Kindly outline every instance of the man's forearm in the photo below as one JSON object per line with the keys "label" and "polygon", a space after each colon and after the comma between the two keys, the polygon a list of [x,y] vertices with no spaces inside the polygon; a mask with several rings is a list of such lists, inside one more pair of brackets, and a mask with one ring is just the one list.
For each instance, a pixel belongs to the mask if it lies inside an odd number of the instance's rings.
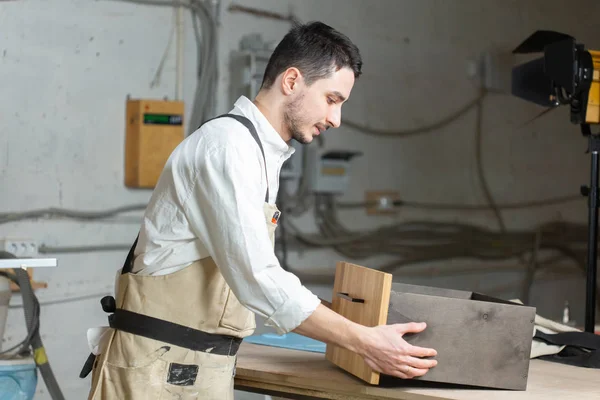
{"label": "man's forearm", "polygon": [[301,324],[293,332],[318,340],[345,348],[361,356],[369,367],[378,372],[406,379],[424,375],[431,368],[437,366],[437,361],[432,359],[423,359],[423,357],[434,357],[438,353],[433,349],[423,348],[409,344],[401,337],[407,333],[417,333],[422,331],[427,327],[425,323],[385,324],[374,327],[368,327],[353,322],[336,313],[322,304],[319,304],[314,312]]}
{"label": "man's forearm", "polygon": [[337,345],[358,353],[360,352],[363,346],[363,342],[367,333],[367,328],[359,324],[353,322],[345,318],[320,303],[316,310],[300,325],[294,331],[294,332],[320,341]]}

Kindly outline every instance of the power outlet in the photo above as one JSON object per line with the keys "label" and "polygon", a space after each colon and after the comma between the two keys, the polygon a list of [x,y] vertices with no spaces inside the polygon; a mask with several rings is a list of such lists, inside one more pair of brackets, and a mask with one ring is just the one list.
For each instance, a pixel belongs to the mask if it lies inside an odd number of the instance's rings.
{"label": "power outlet", "polygon": [[38,257],[38,248],[37,243],[35,240],[28,238],[2,238],[0,241],[0,250],[8,252],[14,255],[18,258],[34,258]]}
{"label": "power outlet", "polygon": [[386,214],[388,215],[397,213],[397,209],[394,204],[396,202],[399,200],[399,196],[398,192],[394,191],[368,191],[365,193],[366,211],[368,215],[381,215]]}

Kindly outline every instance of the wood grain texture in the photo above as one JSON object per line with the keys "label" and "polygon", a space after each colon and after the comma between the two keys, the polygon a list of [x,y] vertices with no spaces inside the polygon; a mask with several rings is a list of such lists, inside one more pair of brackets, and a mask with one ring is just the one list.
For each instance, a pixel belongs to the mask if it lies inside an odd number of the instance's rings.
{"label": "wood grain texture", "polygon": [[[337,265],[332,298],[332,310],[354,322],[367,326],[386,325],[389,303],[392,281],[392,275],[346,262],[339,261]],[[381,375],[369,367],[359,355],[343,348],[328,344],[326,350],[326,358],[343,369],[371,384],[378,384]],[[341,293],[346,294],[351,298],[363,300],[365,302],[354,302],[339,296]]]}
{"label": "wood grain texture", "polygon": [[529,371],[529,383],[526,391],[516,391],[485,389],[475,389],[452,385],[446,385],[412,380],[408,381],[399,380],[392,383],[385,382],[380,386],[370,385],[335,366],[325,358],[323,354],[257,345],[244,342],[241,346],[238,357],[235,385],[237,389],[259,393],[266,391],[274,392],[284,398],[288,394],[301,395],[319,399],[386,400],[544,400],[552,399],[569,400],[597,400],[600,396],[600,370],[576,367],[539,360],[531,360]]}

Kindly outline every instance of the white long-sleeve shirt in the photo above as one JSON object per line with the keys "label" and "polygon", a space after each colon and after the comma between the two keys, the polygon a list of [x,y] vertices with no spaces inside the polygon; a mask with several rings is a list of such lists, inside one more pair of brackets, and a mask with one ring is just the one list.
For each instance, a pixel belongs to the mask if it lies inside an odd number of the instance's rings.
{"label": "white long-sleeve shirt", "polygon": [[268,319],[266,324],[273,327],[281,334],[291,331],[303,322],[316,308],[320,302],[317,296],[304,287],[296,276],[282,269],[275,255],[268,233],[263,209],[268,179],[269,203],[274,203],[277,195],[281,165],[293,154],[294,149],[285,142],[264,116],[250,100],[241,96],[230,113],[246,116],[254,125],[263,146],[267,171],[260,148],[246,127],[232,118],[224,117],[208,122],[182,142],[174,151],[167,162],[146,209],[135,253],[133,272],[148,275],[161,275],[175,272],[202,258],[212,256],[228,284],[240,302],[252,311]]}

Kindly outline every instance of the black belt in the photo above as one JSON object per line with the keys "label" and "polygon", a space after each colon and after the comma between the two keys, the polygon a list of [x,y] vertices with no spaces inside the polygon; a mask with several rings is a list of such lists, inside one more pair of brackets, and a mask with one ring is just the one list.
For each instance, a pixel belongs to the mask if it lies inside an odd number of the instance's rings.
{"label": "black belt", "polygon": [[192,350],[205,352],[209,351],[213,354],[226,355],[235,355],[243,339],[225,335],[212,334],[185,326],[126,310],[121,309],[117,309],[114,314],[109,317],[109,322],[111,327],[122,331],[167,343]]}
{"label": "black belt", "polygon": [[[236,354],[242,342],[241,338],[225,335],[213,334],[149,316],[122,309],[116,309],[115,301],[112,296],[106,296],[100,301],[105,312],[113,312],[108,318],[110,327],[115,329],[196,351],[209,352],[213,354],[232,356]],[[96,356],[91,352],[80,373],[80,377],[84,378],[92,371]]]}

